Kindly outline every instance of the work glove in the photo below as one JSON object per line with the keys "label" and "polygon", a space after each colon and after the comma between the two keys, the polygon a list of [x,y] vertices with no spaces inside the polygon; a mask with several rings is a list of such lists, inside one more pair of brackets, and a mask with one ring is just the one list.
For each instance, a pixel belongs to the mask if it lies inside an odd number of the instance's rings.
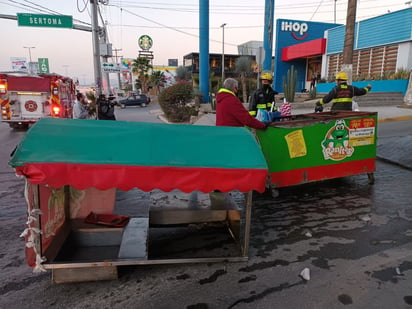
{"label": "work glove", "polygon": [[322,104],[320,104],[319,100],[317,103],[316,101],[315,112],[315,113],[319,112],[323,112],[323,108]]}
{"label": "work glove", "polygon": [[369,84],[365,87],[368,89],[369,92],[371,90],[372,86],[373,85]]}

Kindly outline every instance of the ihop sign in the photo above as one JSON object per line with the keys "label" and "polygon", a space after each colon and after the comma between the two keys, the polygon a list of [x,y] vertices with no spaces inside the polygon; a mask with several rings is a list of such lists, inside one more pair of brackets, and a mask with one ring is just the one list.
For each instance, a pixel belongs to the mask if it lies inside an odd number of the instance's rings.
{"label": "ihop sign", "polygon": [[281,31],[286,32],[290,32],[294,39],[299,40],[301,40],[305,39],[308,33],[308,25],[306,22],[288,21],[282,21],[281,24]]}

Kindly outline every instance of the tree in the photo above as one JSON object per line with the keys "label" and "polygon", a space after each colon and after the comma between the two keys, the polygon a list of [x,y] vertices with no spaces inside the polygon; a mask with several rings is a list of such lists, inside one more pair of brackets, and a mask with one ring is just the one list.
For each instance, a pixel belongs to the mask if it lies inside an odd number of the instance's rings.
{"label": "tree", "polygon": [[176,79],[180,81],[186,81],[190,79],[190,74],[187,68],[183,66],[178,66],[176,70]]}
{"label": "tree", "polygon": [[144,94],[147,90],[147,84],[149,76],[148,73],[149,70],[152,69],[152,65],[150,63],[150,59],[145,57],[139,57],[135,59],[134,58],[132,65],[132,69],[133,73],[137,73],[139,82],[136,81],[136,85],[140,84],[140,88],[141,88]]}
{"label": "tree", "polygon": [[242,88],[242,92],[243,102],[248,102],[246,79],[253,71],[252,65],[252,61],[249,57],[243,56],[242,56],[235,60],[235,72],[237,72],[240,76]]}
{"label": "tree", "polygon": [[166,78],[163,71],[153,71],[150,77],[150,78],[149,82],[150,86],[155,87],[156,91],[156,94],[158,94],[161,89],[162,88],[164,87],[166,82]]}

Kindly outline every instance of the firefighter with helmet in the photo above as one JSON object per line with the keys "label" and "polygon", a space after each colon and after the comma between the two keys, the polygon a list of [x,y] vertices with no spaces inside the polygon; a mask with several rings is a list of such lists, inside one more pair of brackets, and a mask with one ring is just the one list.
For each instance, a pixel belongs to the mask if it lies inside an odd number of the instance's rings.
{"label": "firefighter with helmet", "polygon": [[[273,78],[270,72],[265,71],[261,74],[260,78],[261,82],[261,88],[257,89],[252,95],[250,99],[249,106],[249,114],[256,118],[258,109],[263,109],[271,112],[272,102],[274,105],[275,99],[275,95],[279,94],[277,91],[273,90],[272,86]],[[276,107],[272,110],[275,111]]]}
{"label": "firefighter with helmet", "polygon": [[347,84],[348,77],[347,73],[343,72],[338,72],[336,75],[336,86],[332,90],[316,103],[315,112],[323,112],[323,105],[333,100],[333,104],[330,110],[352,110],[352,98],[355,96],[359,96],[367,94],[371,89],[373,87],[369,84],[364,88],[360,88]]}

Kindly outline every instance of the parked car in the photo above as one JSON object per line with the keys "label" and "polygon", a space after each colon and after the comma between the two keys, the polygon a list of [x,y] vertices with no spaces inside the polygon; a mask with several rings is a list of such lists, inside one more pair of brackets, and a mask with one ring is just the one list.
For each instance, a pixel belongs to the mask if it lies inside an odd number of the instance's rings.
{"label": "parked car", "polygon": [[144,94],[139,94],[137,95],[132,95],[118,101],[121,107],[121,108],[125,108],[127,106],[139,106],[144,107],[151,102],[150,97]]}

